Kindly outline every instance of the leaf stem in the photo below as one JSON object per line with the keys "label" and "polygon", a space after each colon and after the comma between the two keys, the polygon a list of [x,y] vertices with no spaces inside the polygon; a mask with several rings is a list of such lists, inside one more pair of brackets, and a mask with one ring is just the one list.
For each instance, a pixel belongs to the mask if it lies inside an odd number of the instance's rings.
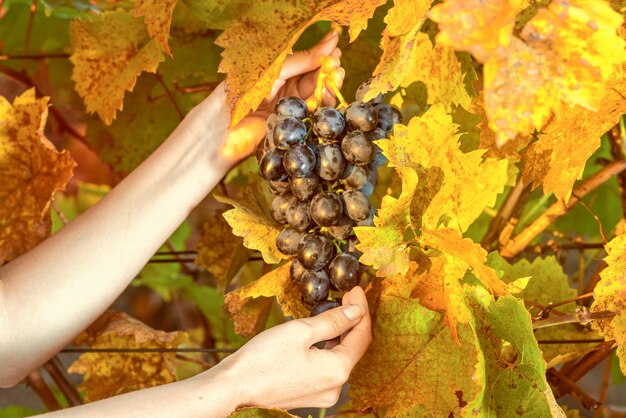
{"label": "leaf stem", "polygon": [[576,313],[571,315],[565,315],[536,321],[532,324],[534,330],[553,326],[571,323],[578,323],[584,326],[592,320],[611,318],[615,316],[615,313],[610,311],[589,312],[586,308],[582,307],[576,309]]}
{"label": "leaf stem", "polygon": [[180,108],[173,94],[169,88],[168,88],[161,75],[157,72],[155,72],[155,76],[162,87],[165,91],[172,104],[175,109],[176,112],[180,119],[181,120],[185,119],[184,118],[184,114]]}
{"label": "leaf stem", "polygon": [[67,59],[72,55],[65,53],[51,53],[49,54],[42,54],[20,55],[0,55],[0,61],[9,60],[36,60],[45,59],[60,58]]}
{"label": "leaf stem", "polygon": [[79,393],[69,380],[69,379],[65,372],[65,368],[60,361],[57,354],[43,366],[63,394],[65,398],[70,406],[83,405],[83,400]]}

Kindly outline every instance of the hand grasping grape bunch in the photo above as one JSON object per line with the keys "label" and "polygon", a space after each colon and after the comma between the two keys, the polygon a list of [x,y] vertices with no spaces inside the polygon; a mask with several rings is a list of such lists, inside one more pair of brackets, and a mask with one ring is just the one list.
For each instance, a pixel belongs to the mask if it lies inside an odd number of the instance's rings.
{"label": "hand grasping grape bunch", "polygon": [[383,138],[393,132],[394,124],[401,123],[401,114],[395,107],[383,103],[383,96],[379,95],[368,102],[361,101],[369,86],[369,80],[358,88],[355,101],[341,110],[330,107],[320,107],[311,115],[304,100],[294,96],[281,99],[266,122],[268,134],[257,150],[261,176],[266,180],[275,196],[271,210],[272,215],[277,222],[288,225],[277,237],[276,246],[284,255],[293,256],[290,272],[291,279],[300,285],[304,305],[310,310],[313,316],[338,306],[338,302],[329,299],[329,290],[348,291],[360,283],[361,267],[355,245],[358,241],[353,232],[353,225],[372,226],[375,210],[369,200],[377,181],[377,168],[388,162],[374,141]]}

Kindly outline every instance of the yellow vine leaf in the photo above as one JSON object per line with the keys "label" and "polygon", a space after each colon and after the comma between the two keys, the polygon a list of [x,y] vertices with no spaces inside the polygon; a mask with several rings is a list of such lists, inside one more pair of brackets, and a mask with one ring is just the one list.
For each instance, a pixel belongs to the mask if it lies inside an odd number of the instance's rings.
{"label": "yellow vine leaf", "polygon": [[460,324],[458,332],[460,346],[456,345],[447,326],[442,319],[442,314],[423,307],[417,299],[410,298],[414,282],[410,276],[396,275],[379,282],[367,292],[372,318],[373,342],[364,356],[357,364],[351,376],[349,396],[354,400],[354,409],[361,410],[371,407],[386,407],[385,417],[467,416],[480,402],[485,383],[482,359],[476,336],[468,325]]}
{"label": "yellow vine leaf", "polygon": [[279,251],[276,245],[276,239],[283,227],[275,221],[267,211],[271,206],[271,197],[263,185],[255,184],[243,190],[240,198],[234,199],[225,197],[218,194],[214,196],[219,202],[231,205],[235,208],[227,211],[223,215],[231,227],[233,234],[244,239],[243,243],[246,248],[260,251],[265,262],[269,264],[275,264],[287,257]]}
{"label": "yellow vine leaf", "polygon": [[155,40],[149,38],[145,25],[140,18],[135,17],[129,12],[120,9],[112,12],[105,12],[97,16],[92,16],[72,22],[70,29],[71,41],[74,51],[70,58],[74,66],[72,77],[76,84],[75,88],[78,94],[83,98],[87,111],[91,113],[97,112],[105,124],[111,124],[118,110],[122,110],[125,92],[133,90],[138,76],[143,72],[155,72],[159,64],[164,58]]}
{"label": "yellow vine leaf", "polygon": [[617,355],[622,373],[626,374],[626,234],[621,234],[610,241],[605,247],[607,254],[605,261],[608,265],[601,273],[601,279],[593,291],[595,300],[591,307],[591,311],[613,311],[616,315],[611,319],[602,319],[592,322],[592,326],[608,341],[614,339],[617,344]]}
{"label": "yellow vine leaf", "polygon": [[522,174],[525,184],[531,184],[534,188],[543,185],[544,194],[554,193],[555,197],[568,201],[575,181],[581,177],[587,161],[600,145],[600,137],[619,121],[620,116],[626,112],[626,101],[624,97],[626,93],[626,66],[621,66],[609,79],[605,96],[601,100],[596,112],[583,107],[579,105],[569,106],[565,108],[551,119],[542,130],[538,140],[533,143],[524,151],[522,161]]}
{"label": "yellow vine leaf", "polygon": [[271,408],[267,409],[265,408],[247,407],[245,408],[239,409],[232,413],[228,418],[299,418],[298,416],[290,414],[289,412],[281,409],[275,408]]}
{"label": "yellow vine leaf", "polygon": [[168,55],[172,56],[168,41],[173,12],[178,0],[138,0],[135,5],[134,15],[138,17],[144,16],[144,20],[149,34],[156,39],[163,49]]}
{"label": "yellow vine leaf", "polygon": [[404,275],[409,270],[409,257],[410,249],[405,236],[407,231],[411,228],[410,206],[417,183],[417,175],[413,169],[398,167],[397,170],[402,179],[402,192],[398,199],[388,195],[383,197],[378,214],[374,218],[375,227],[355,227],[354,230],[359,240],[358,249],[363,252],[360,261],[364,264],[373,266],[377,271],[377,276],[384,277],[399,274]]}
{"label": "yellow vine leaf", "polygon": [[[78,388],[86,392],[86,401],[90,402],[145,388],[177,381],[176,371],[174,363],[175,353],[85,353],[68,368],[69,373],[77,373],[85,375],[83,381]],[[168,332],[155,330],[122,312],[107,311],[88,328],[76,338],[76,345],[85,345],[95,348],[174,348],[188,341],[188,334],[180,331]]]}
{"label": "yellow vine leaf", "polygon": [[[484,64],[485,108],[489,121],[489,126],[497,133],[497,143],[502,144],[520,134],[529,134],[535,129],[540,130],[548,120],[553,111],[558,114],[567,105],[578,105],[597,112],[605,92],[605,85],[616,64],[623,63],[626,59],[625,42],[616,33],[622,22],[622,17],[601,0],[553,0],[547,8],[540,9],[535,17],[521,30],[519,38],[512,35],[512,19],[519,10],[519,6],[506,0],[466,3],[460,0],[450,0],[434,8],[430,16],[441,25],[438,40],[462,50],[468,50]],[[465,4],[468,13],[457,12]],[[498,33],[496,37],[491,36],[495,27]],[[458,25],[466,29],[457,32]],[[488,16],[485,20],[477,16]]]}
{"label": "yellow vine leaf", "polygon": [[[260,3],[249,10],[247,14],[234,23],[221,34],[216,43],[225,49],[219,71],[227,74],[228,95],[227,99],[231,108],[231,126],[235,125],[252,110],[256,109],[269,94],[275,81],[278,77],[283,63],[298,38],[308,26],[320,20],[331,20],[342,25],[350,26],[350,37],[353,41],[361,30],[367,26],[367,21],[385,0],[300,0],[298,5],[286,5],[278,9],[269,6],[265,3]],[[255,45],[263,45],[263,48],[250,48]]]}
{"label": "yellow vine leaf", "polygon": [[44,135],[44,128],[47,120],[49,97],[36,99],[34,88],[17,97],[12,104],[0,95],[0,202],[0,265],[12,260],[31,249],[51,234],[50,204],[54,191],[63,190],[72,176],[75,163],[67,151],[58,152],[53,145]]}
{"label": "yellow vine leaf", "polygon": [[235,323],[235,331],[244,335],[251,335],[260,331],[258,317],[262,315],[267,315],[271,302],[271,298],[275,297],[282,308],[284,315],[299,318],[309,316],[309,312],[302,303],[299,286],[290,279],[290,263],[286,263],[251,283],[227,294],[225,300],[225,305]]}
{"label": "yellow vine leaf", "polygon": [[512,31],[515,24],[515,19],[523,4],[523,0],[448,0],[433,7],[429,13],[429,18],[438,23],[439,31],[436,37],[436,42],[445,45],[451,46],[458,50],[468,51],[482,63],[495,54],[501,54],[508,48],[513,36]]}
{"label": "yellow vine leaf", "polygon": [[419,179],[411,206],[411,214],[415,227],[421,226],[435,230],[442,222],[449,226],[456,225],[463,231],[488,207],[495,205],[496,199],[509,181],[508,170],[508,160],[498,160],[491,158],[483,158],[484,150],[480,150],[464,153],[460,150],[458,128],[442,104],[436,104],[420,117],[413,117],[406,126],[398,126],[390,139],[377,141],[390,161],[390,166],[409,167],[415,170]]}
{"label": "yellow vine leaf", "polygon": [[[221,214],[216,212],[205,221],[202,234],[196,245],[196,250],[198,254],[194,262],[197,265],[201,266],[215,277],[217,289],[223,292],[230,281],[248,259],[249,253],[243,246],[243,240],[233,234],[230,226]],[[216,237],[219,237],[219,245],[216,245]]]}
{"label": "yellow vine leaf", "polygon": [[447,257],[453,257],[465,263],[466,269],[471,269],[473,273],[486,287],[490,292],[498,296],[506,295],[510,290],[506,283],[499,279],[497,275],[493,269],[485,264],[487,253],[480,245],[467,238],[463,238],[459,232],[453,229],[430,230],[422,229],[422,243],[430,248],[440,251]]}

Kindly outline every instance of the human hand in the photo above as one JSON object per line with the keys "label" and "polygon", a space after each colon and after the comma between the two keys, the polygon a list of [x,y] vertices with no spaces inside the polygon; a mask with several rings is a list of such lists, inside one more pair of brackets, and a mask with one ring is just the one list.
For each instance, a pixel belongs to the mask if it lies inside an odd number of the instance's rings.
{"label": "human hand", "polygon": [[[231,381],[241,385],[236,389],[241,390],[240,406],[280,407],[286,409],[302,407],[330,407],[337,402],[343,385],[349,377],[352,369],[363,355],[371,341],[371,322],[366,298],[363,290],[359,286],[344,295],[341,307],[330,310],[315,317],[295,320],[274,327],[256,336],[235,353],[223,360],[216,368],[220,369],[231,376]],[[332,339],[341,335],[340,343],[331,348],[320,349],[313,347],[316,342]]]}
{"label": "human hand", "polygon": [[[323,57],[330,57],[327,67],[335,83],[339,89],[343,82],[345,72],[340,66],[341,51],[336,47],[338,40],[338,33],[331,30],[319,43],[307,50],[297,52],[287,57],[280,72],[280,76],[275,82],[269,97],[261,103],[258,109],[247,116],[234,127],[228,130],[227,137],[221,149],[222,156],[232,165],[253,153],[256,146],[266,134],[265,121],[274,108],[280,98],[288,96],[298,96],[306,100],[313,97]],[[322,96],[322,105],[327,106],[335,106],[336,100],[333,94],[326,88]]]}

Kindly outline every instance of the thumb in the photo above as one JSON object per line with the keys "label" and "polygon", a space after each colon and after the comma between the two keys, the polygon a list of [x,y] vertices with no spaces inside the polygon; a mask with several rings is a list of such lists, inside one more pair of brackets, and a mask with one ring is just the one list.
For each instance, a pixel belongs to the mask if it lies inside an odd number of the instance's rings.
{"label": "thumb", "polygon": [[343,306],[329,310],[317,316],[305,319],[312,328],[312,332],[310,336],[310,344],[326,340],[330,340],[341,335],[359,323],[365,312],[364,306],[358,304]]}
{"label": "thumb", "polygon": [[331,55],[337,44],[338,40],[338,35],[336,31],[331,30],[319,43],[307,50],[296,52],[286,58],[281,70],[279,78],[283,80],[312,71],[320,67],[322,57]]}

